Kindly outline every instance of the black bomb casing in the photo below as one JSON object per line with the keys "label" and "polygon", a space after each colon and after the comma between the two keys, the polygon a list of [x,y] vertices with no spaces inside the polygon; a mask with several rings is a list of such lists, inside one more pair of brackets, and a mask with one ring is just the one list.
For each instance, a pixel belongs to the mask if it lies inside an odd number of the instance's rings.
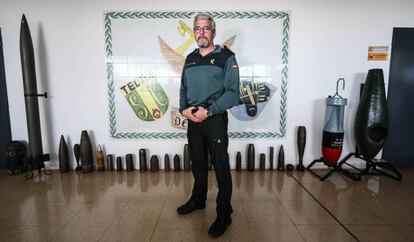
{"label": "black bomb casing", "polygon": [[40,169],[45,167],[43,162],[49,160],[49,154],[43,154],[40,121],[39,112],[38,97],[43,96],[47,97],[47,94],[41,95],[38,94],[37,89],[34,53],[32,40],[29,27],[24,14],[21,21],[20,38],[20,50],[22,70],[24,88],[24,92],[27,122],[29,145],[29,158],[32,169]]}
{"label": "black bomb casing", "polygon": [[354,130],[355,139],[358,150],[366,159],[373,159],[384,146],[388,133],[388,109],[385,90],[384,78],[382,69],[370,69],[367,75],[364,87],[355,117]]}

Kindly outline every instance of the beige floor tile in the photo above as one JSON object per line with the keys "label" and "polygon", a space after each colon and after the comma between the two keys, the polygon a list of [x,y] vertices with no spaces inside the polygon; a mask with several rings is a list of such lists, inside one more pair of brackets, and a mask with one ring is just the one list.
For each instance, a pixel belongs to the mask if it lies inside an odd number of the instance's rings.
{"label": "beige floor tile", "polygon": [[238,190],[246,191],[247,193],[251,193],[255,190],[259,190],[270,191],[275,190],[276,187],[284,185],[294,184],[296,183],[291,177],[287,175],[283,172],[271,171],[264,171],[266,172],[259,171],[251,172],[245,171],[233,173],[233,181],[234,187]]}
{"label": "beige floor tile", "polygon": [[152,201],[141,201],[137,202],[133,200],[126,203],[126,204],[122,209],[120,213],[115,219],[119,221],[128,224],[128,223],[137,225],[144,224],[150,224],[154,226],[157,222],[159,218],[164,206],[163,202],[156,201],[150,202]]}
{"label": "beige floor tile", "polygon": [[4,226],[9,226],[24,225],[24,222],[26,218],[25,215],[26,211],[30,210],[30,206],[26,205],[26,203],[22,201],[17,202],[7,201],[2,200],[0,204],[0,228]]}
{"label": "beige floor tile", "polygon": [[407,237],[399,231],[392,227],[387,225],[374,225],[376,226],[368,225],[348,225],[347,228],[361,241],[385,242],[385,241],[389,242],[390,241],[408,241],[412,240],[412,237],[410,238]]}
{"label": "beige floor tile", "polygon": [[115,220],[107,229],[102,235],[99,239],[99,241],[150,241],[151,236],[155,227],[154,228],[154,224],[139,224],[139,225],[128,222],[123,221]]}
{"label": "beige floor tile", "polygon": [[185,189],[185,188],[181,186],[177,186],[173,185],[174,186],[171,186],[170,192],[168,195],[168,201],[175,201],[182,202],[186,201],[190,198],[192,193],[192,189]]}
{"label": "beige floor tile", "polygon": [[43,225],[30,225],[10,226],[0,227],[0,241],[46,241],[59,231],[63,226],[49,224]]}
{"label": "beige floor tile", "polygon": [[281,185],[287,185],[296,184],[296,181],[292,178],[291,173],[290,173],[286,171],[282,171],[282,172],[275,170],[271,171],[269,170],[264,173],[267,173],[265,184],[267,184],[274,187],[276,185],[274,184]]}
{"label": "beige floor tile", "polygon": [[88,202],[84,204],[83,208],[77,212],[75,216],[67,223],[68,226],[87,225],[104,226],[112,222],[116,218],[120,217],[122,213],[123,209],[127,202],[117,202],[107,201],[109,202],[102,201],[98,201],[94,203]]}
{"label": "beige floor tile", "polygon": [[18,189],[24,194],[30,194],[29,199],[46,202],[61,202],[84,201],[94,201],[102,196],[106,191],[106,186],[104,183],[106,177],[102,175],[93,173],[87,174],[78,174],[73,172],[62,174],[53,174],[50,176],[44,176],[41,181],[35,181],[29,180],[24,187],[24,190]]}
{"label": "beige floor tile", "polygon": [[393,203],[391,203],[377,204],[373,205],[369,208],[372,213],[373,213],[382,219],[387,224],[391,224],[395,225],[402,224],[400,225],[409,224],[414,224],[414,216],[411,215],[414,214],[414,207],[400,204],[397,198]]}
{"label": "beige floor tile", "polygon": [[[9,237],[8,233],[10,233],[12,229],[10,229],[17,226],[9,225],[1,224],[0,227],[0,241],[7,241],[8,236]],[[1,182],[1,177],[0,180]]]}
{"label": "beige floor tile", "polygon": [[274,202],[268,202],[262,201],[264,202],[245,202],[243,205],[243,211],[250,226],[256,227],[260,226],[264,224],[285,225],[293,225],[293,223],[286,211],[278,201]]}
{"label": "beige floor tile", "polygon": [[293,220],[294,224],[300,225],[311,224],[315,225],[318,224],[337,224],[337,222],[322,208],[314,201],[306,201],[306,202],[299,200],[282,200],[281,203],[283,207],[286,211],[291,219]]}
{"label": "beige floor tile", "polygon": [[387,223],[380,217],[368,209],[355,202],[351,201],[340,201],[333,204],[323,204],[341,223],[346,224],[362,224],[367,225],[376,224],[383,225]]}
{"label": "beige floor tile", "polygon": [[19,202],[9,202],[3,203],[0,207],[1,211],[0,216],[0,225],[45,225],[49,224],[58,225],[62,225],[66,223],[75,216],[76,213],[82,209],[82,203],[70,203],[48,202],[34,202],[30,200],[29,201]]}
{"label": "beige floor tile", "polygon": [[[164,183],[159,181],[160,178],[162,174],[161,172],[155,173],[145,172],[140,175],[141,182],[140,183],[137,189],[134,194],[132,194],[130,201],[134,200],[135,201],[147,200],[150,201],[164,201],[167,197],[171,189],[171,185],[167,187]],[[155,180],[158,181],[153,183],[153,182],[150,180]],[[151,178],[153,177],[158,177],[157,179]]]}
{"label": "beige floor tile", "polygon": [[243,242],[254,241],[252,236],[251,231],[248,226],[242,227],[238,226],[234,226],[233,222],[227,229],[224,235],[219,238],[213,238],[210,240],[225,241]]}
{"label": "beige floor tile", "polygon": [[402,183],[398,185],[388,185],[390,184],[382,185],[378,184],[372,185],[376,182],[371,181],[369,187],[365,185],[358,187],[358,192],[351,195],[352,199],[376,215],[388,224],[414,224],[414,217],[410,215],[414,213],[414,208],[412,205],[414,201],[414,196],[412,196],[411,188],[402,187]]}
{"label": "beige floor tile", "polygon": [[296,184],[289,184],[285,185],[277,186],[277,190],[273,190],[278,200],[304,200],[302,201],[309,200],[313,200],[312,198],[300,185]]}
{"label": "beige floor tile", "polygon": [[274,192],[270,191],[264,191],[256,190],[249,193],[244,191],[239,191],[239,195],[242,200],[252,202],[258,201],[257,202],[265,201],[267,202],[278,201],[278,197],[276,196]]}
{"label": "beige floor tile", "polygon": [[306,241],[313,242],[352,242],[356,241],[344,228],[339,225],[297,225],[297,228],[300,232],[302,236]]}
{"label": "beige floor tile", "polygon": [[350,183],[342,184],[336,184],[328,181],[320,183],[304,184],[303,184],[306,188],[309,191],[316,197],[322,201],[333,202],[335,202],[351,196],[355,187],[358,183],[348,182]]}
{"label": "beige floor tile", "polygon": [[[352,193],[349,195],[360,203],[364,205],[369,206],[376,203],[383,203],[390,199],[392,200],[397,198],[402,198],[408,189],[402,187],[402,185],[396,185],[380,184],[376,182],[371,182],[367,184],[354,184],[354,188]],[[402,191],[402,193],[398,194],[399,191]],[[412,200],[414,198],[409,198]]]}
{"label": "beige floor tile", "polygon": [[[361,180],[363,182],[367,181],[370,182],[374,182],[378,183],[382,185],[400,185],[401,183],[402,182],[393,179],[389,177],[384,175],[385,176],[373,175],[365,175],[367,176],[363,176]],[[407,176],[403,176],[403,180],[405,178],[407,178]],[[390,174],[392,174],[391,172]]]}
{"label": "beige floor tile", "polygon": [[69,221],[82,209],[83,205],[82,203],[69,203],[51,202],[41,203],[37,202],[33,207],[34,208],[28,209],[25,213],[26,218],[22,223],[29,225],[46,225],[50,224],[55,225],[64,225]]}
{"label": "beige floor tile", "polygon": [[391,225],[389,226],[392,230],[397,232],[397,233],[401,235],[409,241],[414,241],[414,225],[412,224],[410,225]]}
{"label": "beige floor tile", "polygon": [[266,224],[268,225],[263,225],[255,227],[250,226],[253,236],[253,240],[262,242],[269,241],[277,241],[296,242],[300,242],[305,241],[305,240],[294,225],[282,225]]}
{"label": "beige floor tile", "polygon": [[247,226],[242,227],[236,226],[232,223],[227,229],[225,234],[219,238],[213,238],[209,237],[208,233],[209,225],[201,226],[201,224],[190,224],[172,223],[167,224],[159,224],[156,228],[152,237],[152,241],[209,241],[213,240],[222,241],[253,241],[251,235]]}
{"label": "beige floor tile", "polygon": [[82,241],[100,241],[103,235],[109,228],[112,222],[112,221],[106,223],[96,224],[87,222],[74,225],[66,225],[61,229],[50,237],[49,241],[63,242],[68,241],[68,242],[77,241],[81,242]]}
{"label": "beige floor tile", "polygon": [[153,234],[151,241],[191,241],[191,242],[196,241],[205,241],[209,240],[207,230],[208,232],[208,226],[207,228],[196,225],[188,224],[181,224],[171,223],[169,224],[161,224],[157,225]]}

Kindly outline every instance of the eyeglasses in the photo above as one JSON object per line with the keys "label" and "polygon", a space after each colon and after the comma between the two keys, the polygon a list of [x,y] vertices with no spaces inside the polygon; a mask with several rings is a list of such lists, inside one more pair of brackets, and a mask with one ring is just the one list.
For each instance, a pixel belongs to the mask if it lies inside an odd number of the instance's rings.
{"label": "eyeglasses", "polygon": [[204,32],[209,32],[213,30],[214,29],[210,26],[206,26],[200,27],[201,26],[197,26],[193,28],[194,32],[201,32],[201,30],[204,30]]}

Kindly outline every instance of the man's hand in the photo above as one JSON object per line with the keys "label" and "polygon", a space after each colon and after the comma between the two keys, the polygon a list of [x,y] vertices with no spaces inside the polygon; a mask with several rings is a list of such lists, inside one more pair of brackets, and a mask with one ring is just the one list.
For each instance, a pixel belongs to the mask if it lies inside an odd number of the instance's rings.
{"label": "man's hand", "polygon": [[194,111],[198,108],[194,107],[190,107],[186,109],[182,112],[182,115],[186,117],[188,119],[194,122],[201,122],[202,120],[196,116],[194,115],[197,114],[199,110],[194,113],[193,114],[193,109]]}
{"label": "man's hand", "polygon": [[194,116],[200,120],[203,121],[208,118],[208,110],[202,106],[198,106],[197,108],[198,108],[197,112],[194,113]]}

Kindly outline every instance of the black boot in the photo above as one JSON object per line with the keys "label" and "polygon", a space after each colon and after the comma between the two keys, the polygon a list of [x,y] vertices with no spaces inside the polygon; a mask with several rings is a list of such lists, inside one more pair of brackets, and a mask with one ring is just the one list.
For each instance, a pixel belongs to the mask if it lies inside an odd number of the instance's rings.
{"label": "black boot", "polygon": [[226,214],[224,215],[218,215],[216,219],[209,229],[208,231],[209,235],[213,236],[214,237],[218,237],[222,235],[223,235],[227,228],[231,223],[232,222],[230,214]]}
{"label": "black boot", "polygon": [[206,206],[205,202],[201,203],[198,203],[194,200],[190,199],[188,202],[181,206],[177,208],[177,212],[182,215],[191,213],[192,212],[197,209],[204,209]]}

